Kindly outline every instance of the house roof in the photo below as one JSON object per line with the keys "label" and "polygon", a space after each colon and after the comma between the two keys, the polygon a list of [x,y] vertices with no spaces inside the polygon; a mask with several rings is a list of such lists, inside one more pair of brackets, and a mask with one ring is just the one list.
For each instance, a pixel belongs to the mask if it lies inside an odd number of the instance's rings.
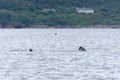
{"label": "house roof", "polygon": [[92,8],[75,8],[78,10],[95,10]]}

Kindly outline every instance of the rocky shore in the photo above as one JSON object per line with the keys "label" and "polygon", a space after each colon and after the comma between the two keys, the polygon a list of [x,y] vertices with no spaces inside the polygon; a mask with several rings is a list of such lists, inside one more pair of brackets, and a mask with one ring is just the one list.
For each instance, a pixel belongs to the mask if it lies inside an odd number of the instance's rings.
{"label": "rocky shore", "polygon": [[58,28],[63,29],[69,29],[67,28],[72,29],[86,28],[116,28],[114,29],[119,28],[120,28],[120,25],[85,25],[71,26],[54,26],[40,25],[32,25],[28,26],[18,25],[20,26],[16,25],[18,26],[14,25],[8,25],[4,27],[2,26],[0,26],[0,29],[7,29],[5,28],[10,29],[24,29],[29,28],[27,29],[33,28],[38,29],[42,28],[40,29],[58,29],[56,28],[60,29]]}

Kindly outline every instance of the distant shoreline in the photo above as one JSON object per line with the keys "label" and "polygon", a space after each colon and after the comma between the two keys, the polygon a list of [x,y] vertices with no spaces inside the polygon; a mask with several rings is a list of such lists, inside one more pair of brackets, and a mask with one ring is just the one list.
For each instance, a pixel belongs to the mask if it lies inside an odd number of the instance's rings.
{"label": "distant shoreline", "polygon": [[11,25],[9,26],[4,27],[6,28],[0,27],[0,29],[115,29],[120,28],[120,25],[87,25],[73,26],[52,26],[40,25],[36,25],[26,26],[28,27],[24,26],[18,26],[20,27],[12,26]]}

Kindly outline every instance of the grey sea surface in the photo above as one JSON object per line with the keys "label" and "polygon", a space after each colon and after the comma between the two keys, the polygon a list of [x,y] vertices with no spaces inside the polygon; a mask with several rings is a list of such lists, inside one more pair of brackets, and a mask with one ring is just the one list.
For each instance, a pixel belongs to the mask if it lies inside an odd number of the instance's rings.
{"label": "grey sea surface", "polygon": [[[1,29],[0,32],[0,80],[120,80],[120,29],[18,29],[20,30],[14,29]],[[86,52],[82,52],[78,51],[79,46],[83,46],[87,51]],[[29,48],[30,49],[34,50],[31,52],[29,52]]]}

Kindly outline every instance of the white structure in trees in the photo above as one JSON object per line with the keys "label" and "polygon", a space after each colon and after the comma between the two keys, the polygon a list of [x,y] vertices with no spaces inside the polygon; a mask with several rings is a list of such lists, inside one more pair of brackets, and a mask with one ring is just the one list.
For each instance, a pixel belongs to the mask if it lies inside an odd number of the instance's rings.
{"label": "white structure in trees", "polygon": [[94,13],[94,9],[92,8],[76,8],[76,11],[80,13]]}

